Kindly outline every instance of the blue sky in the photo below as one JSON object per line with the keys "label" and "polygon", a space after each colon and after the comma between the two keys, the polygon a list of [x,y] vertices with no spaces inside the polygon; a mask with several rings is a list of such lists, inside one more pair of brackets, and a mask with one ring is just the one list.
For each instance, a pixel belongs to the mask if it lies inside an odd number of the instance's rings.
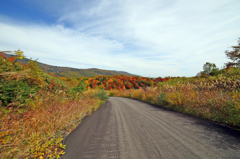
{"label": "blue sky", "polygon": [[220,69],[228,60],[224,52],[231,46],[236,45],[240,34],[240,0],[203,0],[199,1],[195,0],[91,0],[13,0],[0,0],[0,51],[21,49],[28,58],[39,59],[38,61],[48,64],[78,68],[96,68],[123,71],[148,77],[183,76],[194,76],[202,69],[204,63],[209,62],[215,63]]}

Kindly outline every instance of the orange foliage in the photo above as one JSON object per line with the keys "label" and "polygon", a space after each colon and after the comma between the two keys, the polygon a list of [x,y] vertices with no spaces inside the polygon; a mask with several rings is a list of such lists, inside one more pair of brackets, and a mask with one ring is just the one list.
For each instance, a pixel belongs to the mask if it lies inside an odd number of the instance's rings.
{"label": "orange foliage", "polygon": [[141,87],[145,87],[154,86],[159,82],[161,82],[170,80],[172,79],[162,78],[160,77],[155,79],[151,78],[144,77],[128,76],[122,75],[104,76],[100,75],[102,76],[99,76],[88,78],[87,77],[83,79],[82,79],[85,83],[86,84],[86,88],[93,88],[91,89],[98,88],[102,88],[106,90],[111,90],[116,89],[120,90],[131,89],[140,89]]}
{"label": "orange foliage", "polygon": [[235,67],[230,66],[226,68],[226,70],[231,69],[229,68],[235,69]]}
{"label": "orange foliage", "polygon": [[7,59],[9,62],[14,62],[15,61],[15,57],[11,57]]}

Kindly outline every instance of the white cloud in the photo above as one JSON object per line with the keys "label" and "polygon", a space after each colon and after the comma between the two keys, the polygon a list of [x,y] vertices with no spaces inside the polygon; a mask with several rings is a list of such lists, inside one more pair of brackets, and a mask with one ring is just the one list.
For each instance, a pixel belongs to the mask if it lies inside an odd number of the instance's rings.
{"label": "white cloud", "polygon": [[[47,25],[17,25],[12,23],[4,22],[0,23],[0,44],[1,48],[15,49],[20,48],[34,58],[38,58],[50,64],[54,64],[82,68],[96,67],[106,69],[113,69],[126,71],[145,76],[193,76],[203,69],[202,67],[205,62],[211,62],[216,63],[219,68],[227,61],[224,52],[228,47],[236,44],[237,39],[240,35],[240,2],[237,0],[214,0],[210,1],[204,0],[200,1],[178,0],[130,0],[114,0],[88,1],[88,2],[73,0],[67,3],[62,1],[58,6],[56,1],[42,1],[37,3],[53,14],[57,16],[59,25],[45,26]],[[55,61],[48,59],[55,59]]]}

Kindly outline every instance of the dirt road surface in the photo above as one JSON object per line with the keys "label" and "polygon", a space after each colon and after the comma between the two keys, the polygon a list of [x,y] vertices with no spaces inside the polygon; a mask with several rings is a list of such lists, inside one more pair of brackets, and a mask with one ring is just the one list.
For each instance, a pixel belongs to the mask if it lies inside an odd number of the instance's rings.
{"label": "dirt road surface", "polygon": [[220,158],[227,159],[240,159],[240,132],[223,126],[217,125],[201,119],[182,114],[132,99],[117,97],[111,97],[107,102],[100,107],[97,111],[86,117],[78,127],[64,140],[64,144],[66,144],[66,152],[60,159],[196,159],[200,158],[209,159],[216,159]]}

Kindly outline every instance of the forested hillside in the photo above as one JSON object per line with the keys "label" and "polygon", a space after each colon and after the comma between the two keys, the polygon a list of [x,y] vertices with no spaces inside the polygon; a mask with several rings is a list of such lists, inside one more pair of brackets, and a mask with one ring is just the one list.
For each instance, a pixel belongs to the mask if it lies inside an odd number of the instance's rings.
{"label": "forested hillside", "polygon": [[65,147],[61,142],[64,136],[76,127],[84,116],[91,114],[92,111],[97,109],[108,97],[106,92],[98,90],[89,90],[70,87],[67,81],[63,81],[57,77],[51,75],[40,69],[35,61],[30,61],[26,64],[22,64],[16,61],[16,59],[25,57],[20,52],[16,52],[15,57],[7,58],[4,54],[0,52],[0,158],[59,158],[64,152]]}
{"label": "forested hillside", "polygon": [[72,78],[59,77],[59,79],[60,79],[67,82],[72,86],[75,87],[79,85],[85,85],[83,86],[87,88],[85,89],[97,89],[112,90],[116,89],[120,90],[131,89],[138,89],[148,87],[152,87],[157,85],[157,83],[171,80],[170,78],[160,78],[162,77],[155,78],[151,78],[136,76],[115,75],[109,76],[111,75],[104,75],[106,76],[101,75],[100,76],[88,77],[70,77]]}
{"label": "forested hillside", "polygon": [[[102,75],[120,75],[133,76],[133,74],[128,73],[128,72],[111,70],[106,70],[94,68],[85,69],[81,69],[66,67],[62,67],[49,65],[39,62],[37,62],[39,67],[46,72],[51,73],[56,76],[65,77],[90,77]],[[25,58],[23,59],[17,59],[17,61],[23,64],[27,64],[29,61],[29,59]],[[15,56],[10,54],[9,54],[4,54],[9,58]]]}

